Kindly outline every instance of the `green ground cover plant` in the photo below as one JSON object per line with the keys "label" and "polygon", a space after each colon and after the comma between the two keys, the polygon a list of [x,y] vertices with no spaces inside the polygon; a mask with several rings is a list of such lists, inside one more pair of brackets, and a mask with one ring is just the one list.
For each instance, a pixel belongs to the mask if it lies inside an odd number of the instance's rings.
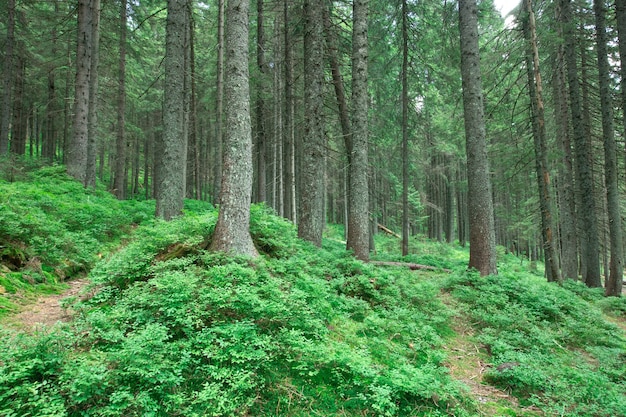
{"label": "green ground cover plant", "polygon": [[[138,230],[133,241],[93,270],[90,277],[100,289],[91,300],[75,305],[80,314],[72,327],[57,330],[67,345],[46,343],[46,348],[23,335],[1,350],[0,403],[17,411],[17,415],[44,413],[49,415],[307,415],[312,408],[319,415],[447,415],[455,410],[458,415],[468,415],[460,386],[450,378],[444,365],[443,343],[449,335],[446,307],[437,299],[438,285],[416,281],[413,273],[390,273],[356,261],[343,250],[318,250],[297,240],[294,226],[273,216],[263,205],[253,208],[252,231],[264,256],[256,261],[210,253],[204,249],[217,217],[213,211],[168,222],[155,222]],[[23,393],[37,390],[46,400],[38,403]],[[63,404],[56,414],[46,404]],[[42,367],[25,367],[23,363],[40,363]],[[293,392],[288,400],[286,390]]]}
{"label": "green ground cover plant", "polygon": [[[75,321],[29,334],[0,327],[0,416],[447,416],[530,415],[605,416],[626,415],[626,338],[617,323],[624,323],[625,299],[609,298],[579,283],[549,284],[511,254],[500,253],[499,276],[482,278],[466,269],[468,250],[416,237],[411,242],[411,256],[399,257],[399,239],[378,235],[376,260],[419,263],[441,268],[434,271],[414,271],[400,267],[382,267],[357,261],[346,250],[341,226],[329,226],[321,249],[298,240],[294,226],[261,204],[252,206],[251,233],[262,256],[254,260],[207,252],[218,213],[208,203],[186,201],[185,215],[170,222],[151,219],[154,207],[148,202],[119,202],[102,190],[85,190],[67,178],[60,167],[16,170],[11,180],[0,181],[2,204],[0,224],[2,246],[24,255],[23,267],[10,269],[8,256],[2,259],[2,288],[16,293],[58,291],[59,269],[69,264],[88,272],[92,285],[86,295],[65,299],[63,306],[76,312]],[[482,349],[480,358],[489,365],[486,381],[518,397],[524,410],[501,403],[484,408],[469,388],[451,377],[448,347],[456,338],[452,323],[457,319],[475,330],[472,336]],[[38,258],[44,273],[39,284],[25,265]],[[64,244],[57,251],[44,252],[43,238]],[[0,304],[2,311],[16,310],[18,306]],[[80,211],[80,223],[70,215]],[[1,303],[11,299],[2,293]]]}
{"label": "green ground cover plant", "polygon": [[145,221],[151,217],[153,208],[149,202],[118,201],[102,188],[93,190],[85,188],[67,176],[63,166],[37,166],[25,159],[5,159],[0,164],[0,279],[0,293],[4,296],[0,306],[0,316],[17,309],[15,302],[24,297],[31,299],[37,295],[60,291],[65,287],[61,282],[69,277],[86,273],[104,253],[119,244],[121,238],[127,236],[133,226]]}
{"label": "green ground cover plant", "polygon": [[603,317],[603,310],[619,315],[624,305],[624,299],[604,299],[598,290],[589,289],[579,282],[567,281],[561,286],[548,283],[542,278],[509,270],[505,264],[498,276],[483,278],[472,272],[452,275],[445,287],[460,303],[463,313],[468,316],[477,332],[477,340],[482,344],[485,356],[492,363],[486,379],[496,385],[512,392],[526,405],[535,405],[550,415],[585,416],[608,416],[626,415],[626,341],[623,330]]}

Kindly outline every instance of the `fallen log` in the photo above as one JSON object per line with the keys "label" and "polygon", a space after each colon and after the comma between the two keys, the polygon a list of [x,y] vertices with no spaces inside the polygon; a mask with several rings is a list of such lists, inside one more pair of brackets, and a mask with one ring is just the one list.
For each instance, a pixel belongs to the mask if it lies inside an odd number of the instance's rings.
{"label": "fallen log", "polygon": [[401,262],[381,261],[370,261],[371,264],[379,266],[392,266],[403,267],[407,268],[411,270],[423,270],[438,271],[442,271],[451,274],[452,270],[427,265],[412,263]]}
{"label": "fallen log", "polygon": [[397,238],[401,238],[402,237],[398,234],[389,229],[383,225],[379,223],[377,223],[378,228],[386,233],[391,235]]}

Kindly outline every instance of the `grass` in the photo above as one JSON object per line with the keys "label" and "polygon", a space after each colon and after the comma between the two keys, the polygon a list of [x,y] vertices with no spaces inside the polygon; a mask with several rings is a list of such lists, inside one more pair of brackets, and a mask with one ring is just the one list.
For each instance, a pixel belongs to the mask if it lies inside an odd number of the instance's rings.
{"label": "grass", "polygon": [[[15,221],[0,223],[4,248],[23,254],[22,268],[2,271],[0,302],[12,301],[14,295],[45,292],[45,284],[58,279],[57,270],[68,263],[79,264],[93,282],[91,299],[70,298],[63,305],[76,311],[75,321],[33,336],[0,329],[0,415],[95,416],[330,416],[534,416],[538,415],[609,416],[626,415],[626,341],[622,327],[626,305],[624,299],[610,299],[577,283],[549,284],[510,255],[500,254],[499,276],[483,278],[465,270],[467,249],[414,237],[409,256],[400,258],[397,238],[377,236],[378,260],[414,262],[449,269],[451,273],[375,266],[357,261],[346,252],[340,226],[329,227],[321,250],[297,239],[294,227],[262,205],[252,206],[251,234],[262,256],[258,259],[232,258],[206,251],[218,215],[207,203],[187,202],[184,217],[168,222],[146,219],[152,213],[144,204],[119,202],[102,191],[87,191],[71,183],[57,167],[32,171],[18,171],[22,183],[0,182],[12,194],[1,218]],[[99,235],[114,223],[123,232],[101,246],[91,246],[79,255],[69,246],[66,252],[44,256],[38,235],[45,229],[50,242],[82,237],[87,247],[95,221]],[[64,220],[64,198],[76,202],[86,198],[100,208],[83,204],[85,231]],[[120,222],[141,223],[125,246],[108,252],[130,230]],[[24,266],[36,259],[45,273],[38,279]],[[26,228],[25,212],[34,214]],[[44,225],[47,214],[56,218]]]}

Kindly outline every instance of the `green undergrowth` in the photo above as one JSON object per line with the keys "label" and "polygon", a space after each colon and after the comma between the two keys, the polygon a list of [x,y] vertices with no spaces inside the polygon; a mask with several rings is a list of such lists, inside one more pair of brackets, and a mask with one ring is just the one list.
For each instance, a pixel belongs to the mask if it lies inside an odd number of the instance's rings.
{"label": "green undergrowth", "polygon": [[[263,205],[252,206],[251,233],[261,256],[257,259],[229,257],[207,251],[218,213],[206,203],[186,201],[184,216],[169,222],[151,219],[154,207],[146,202],[119,202],[102,190],[86,190],[67,178],[60,167],[14,169],[0,181],[0,243],[3,251],[0,311],[15,311],[8,293],[23,294],[58,290],[62,276],[89,270],[90,298],[72,296],[62,303],[76,312],[74,321],[32,335],[0,329],[0,416],[423,416],[536,415],[527,408],[522,413],[499,398],[498,407],[485,408],[469,389],[451,378],[448,368],[454,359],[445,353],[454,342],[453,319],[473,328],[474,340],[483,348],[479,358],[489,366],[486,381],[518,397],[522,406],[548,416],[626,416],[626,340],[619,326],[626,318],[626,300],[608,297],[579,283],[549,284],[511,254],[499,254],[499,276],[482,278],[466,269],[468,250],[416,237],[410,241],[410,255],[401,258],[399,238],[377,235],[375,260],[418,263],[435,267],[435,271],[412,271],[405,267],[364,264],[346,252],[341,226],[329,226],[321,249],[298,240],[293,224],[279,218]],[[134,225],[140,224],[125,244],[111,251]]]}
{"label": "green undergrowth", "polygon": [[579,416],[611,416],[626,415],[626,339],[623,330],[603,317],[603,311],[616,316],[621,315],[626,301],[622,298],[605,299],[600,290],[587,288],[580,282],[567,281],[562,286],[548,283],[542,278],[522,273],[505,263],[498,276],[483,278],[474,273],[456,274],[450,277],[445,287],[460,303],[462,314],[466,315],[477,332],[476,339],[482,345],[484,356],[492,365],[486,377],[487,381],[516,395],[522,405],[538,407],[548,415]]}
{"label": "green undergrowth", "polygon": [[440,289],[436,283],[418,279],[414,271],[383,270],[354,260],[344,249],[319,249],[297,240],[294,227],[262,206],[254,206],[251,230],[262,256],[258,259],[234,258],[207,252],[208,238],[216,221],[216,213],[191,214],[168,223],[158,222],[138,228],[132,242],[93,269],[90,276],[99,290],[92,299],[72,306],[78,313],[74,323],[41,337],[15,336],[0,349],[0,415],[189,416],[259,415],[268,416],[352,415],[357,416],[470,416],[474,407],[443,365],[445,339],[451,336],[448,308],[436,297]]}
{"label": "green undergrowth", "polygon": [[140,223],[151,217],[153,210],[148,203],[117,200],[102,188],[86,189],[79,183],[68,177],[63,166],[39,166],[27,160],[3,158],[0,162],[0,299],[0,317],[17,309],[20,302],[42,294],[62,291],[66,286],[61,282],[69,277],[86,273],[104,253],[119,244],[120,239],[128,235],[133,225]]}

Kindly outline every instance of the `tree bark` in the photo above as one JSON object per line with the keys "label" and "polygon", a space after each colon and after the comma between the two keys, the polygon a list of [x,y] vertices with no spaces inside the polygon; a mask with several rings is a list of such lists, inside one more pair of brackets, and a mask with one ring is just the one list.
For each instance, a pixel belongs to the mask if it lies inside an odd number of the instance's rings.
{"label": "tree bark", "polygon": [[182,213],[185,185],[186,140],[183,134],[184,106],[184,80],[185,44],[184,40],[186,27],[185,22],[185,14],[186,0],[168,0],[167,7],[165,71],[165,84],[163,124],[163,132],[159,149],[160,159],[156,189],[156,216],[169,220]]}
{"label": "tree bark", "polygon": [[121,0],[119,35],[118,89],[117,94],[117,116],[114,179],[113,191],[116,197],[121,200],[126,199],[126,151],[127,147],[125,133],[125,124],[126,90],[125,84],[126,74],[126,46],[127,24],[127,0]]}
{"label": "tree bark", "polygon": [[0,121],[0,155],[8,154],[9,144],[9,129],[11,114],[11,96],[13,80],[13,52],[15,40],[15,0],[8,0],[6,4],[7,10],[7,20],[6,24],[7,32],[7,37],[5,45],[5,56],[3,72],[3,85],[2,108],[2,113]]}
{"label": "tree bark", "polygon": [[299,209],[298,236],[312,243],[317,246],[321,246],[322,234],[325,225],[324,206],[325,178],[325,142],[323,112],[324,71],[323,66],[323,2],[311,0],[305,0],[304,4],[305,16],[304,51],[304,106],[305,112],[301,175],[301,189],[299,195]]}
{"label": "tree bark", "polygon": [[409,158],[408,139],[408,67],[408,19],[407,0],[402,0],[402,47],[403,51],[402,72],[402,166],[402,245],[402,256],[408,255],[409,251],[409,216],[408,193],[408,184],[409,180],[408,175]]}
{"label": "tree bark", "polygon": [[539,64],[539,57],[537,43],[535,17],[532,5],[532,0],[524,0],[526,12],[524,22],[524,32],[527,43],[526,63],[529,92],[531,103],[532,122],[537,180],[539,195],[539,203],[542,223],[541,227],[543,244],[545,255],[544,261],[546,277],[549,282],[561,282],[561,276],[553,240],[552,213],[550,193],[550,176],[548,168],[545,120],[542,82]]}
{"label": "tree bark", "polygon": [[579,231],[581,235],[581,245],[582,259],[585,266],[583,280],[589,287],[601,287],[600,275],[598,231],[592,171],[588,158],[593,154],[586,133],[586,127],[583,119],[576,56],[576,44],[572,27],[572,21],[571,0],[562,0],[562,5],[565,45],[565,53],[570,100],[570,108],[573,132],[576,167],[576,175],[581,201],[581,205],[578,211],[581,224]]}
{"label": "tree bark", "polygon": [[266,88],[266,66],[265,51],[266,47],[265,40],[264,0],[257,0],[257,65],[259,72],[259,79],[257,87],[256,104],[256,153],[257,181],[256,202],[267,202],[267,169],[266,165],[267,143],[268,138],[266,125],[267,113],[264,97]]}
{"label": "tree bark", "polygon": [[285,74],[285,101],[284,124],[283,134],[284,136],[283,154],[284,190],[284,213],[286,218],[297,224],[296,184],[295,177],[295,93],[294,70],[292,36],[290,24],[289,0],[284,0],[283,8],[284,14],[284,34]]}
{"label": "tree bark", "polygon": [[605,160],[605,180],[610,249],[610,272],[607,276],[605,287],[606,294],[610,296],[621,296],[623,277],[623,253],[622,224],[620,210],[620,198],[618,185],[617,154],[613,122],[613,104],[611,86],[611,72],[609,64],[607,47],[608,39],[606,31],[606,7],[603,0],[594,0],[594,6],[596,25],[596,37],[601,109],[603,140]]}
{"label": "tree bark", "polygon": [[78,0],[78,29],[77,42],[75,91],[73,131],[65,160],[68,174],[84,184],[86,179],[86,175],[88,152],[88,134],[89,94],[91,59],[92,31],[90,27],[90,0]]}
{"label": "tree bark", "polygon": [[251,130],[248,61],[248,22],[249,0],[228,0],[227,21],[225,36],[226,61],[225,78],[225,123],[223,171],[220,198],[220,210],[210,250],[253,257],[258,255],[249,232],[250,208],[253,181],[252,142]]}
{"label": "tree bark", "polygon": [[354,0],[353,5],[352,72],[352,134],[351,147],[348,151],[350,155],[349,176],[349,200],[347,249],[352,250],[358,259],[365,261],[369,260],[369,214],[368,157],[368,87],[367,67],[368,53],[368,0]]}
{"label": "tree bark", "polygon": [[225,9],[225,0],[218,0],[218,23],[217,46],[217,59],[216,112],[216,126],[215,149],[214,171],[213,200],[213,204],[220,204],[219,200],[222,172],[223,156],[222,158],[224,140],[223,123],[224,114],[223,109],[224,85],[224,31]]}
{"label": "tree bark", "polygon": [[469,267],[478,270],[483,275],[497,274],[496,261],[494,216],[489,165],[484,118],[483,98],[478,38],[478,14],[476,0],[459,0],[459,21],[461,44],[461,66],[466,142],[468,186],[468,206],[470,237],[470,256]]}
{"label": "tree bark", "polygon": [[97,138],[98,116],[98,97],[99,75],[98,71],[99,61],[100,18],[100,0],[91,0],[91,54],[89,85],[88,135],[87,150],[87,160],[85,176],[85,186],[95,188],[96,182]]}
{"label": "tree bark", "polygon": [[[555,104],[555,113],[557,141],[561,151],[561,163],[559,164],[557,193],[559,206],[559,228],[561,252],[561,266],[563,278],[576,280],[578,276],[578,248],[576,211],[575,206],[576,196],[573,178],[573,169],[571,145],[567,87],[566,83],[564,49],[563,43],[559,43],[557,48],[553,87],[553,93]],[[562,18],[561,3],[557,1],[555,15],[556,19],[559,23]],[[562,25],[557,25],[558,36],[562,39],[563,29]]]}

